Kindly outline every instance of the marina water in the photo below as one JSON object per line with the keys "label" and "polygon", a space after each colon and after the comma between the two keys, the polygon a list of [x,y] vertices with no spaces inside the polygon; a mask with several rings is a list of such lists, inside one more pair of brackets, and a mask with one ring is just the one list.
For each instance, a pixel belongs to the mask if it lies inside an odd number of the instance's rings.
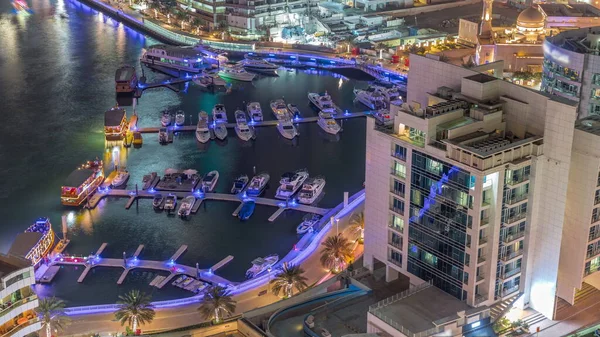
{"label": "marina water", "polygon": [[[130,256],[139,244],[147,245],[139,258],[167,259],[184,243],[190,248],[177,262],[207,268],[230,254],[235,259],[217,273],[231,280],[240,281],[253,258],[274,253],[284,256],[298,240],[295,229],[304,214],[287,210],[274,223],[266,220],[277,209],[259,205],[250,219],[244,223],[231,216],[238,203],[209,201],[187,221],[153,211],[150,200],[141,200],[125,211],[125,199],[104,199],[96,210],[68,209],[60,205],[60,186],[72,170],[84,161],[98,157],[110,162],[114,157],[131,172],[128,188],[141,187],[142,176],[151,172],[163,173],[166,168],[195,169],[202,173],[218,169],[220,178],[216,191],[226,193],[237,174],[267,171],[272,177],[265,196],[273,198],[280,175],[285,172],[307,167],[311,176],[322,175],[326,178],[325,194],[318,206],[331,208],[343,201],[343,191],[354,193],[361,189],[364,180],[365,118],[345,120],[340,138],[328,136],[314,123],[299,125],[300,138],[294,143],[284,140],[274,127],[257,128],[257,140],[249,143],[240,142],[231,129],[226,142],[199,146],[193,133],[177,134],[173,144],[160,146],[156,134],[145,134],[142,149],[126,149],[105,143],[103,132],[104,111],[115,104],[114,71],[123,64],[137,65],[143,47],[158,43],[73,0],[30,0],[31,16],[14,15],[9,1],[0,2],[0,99],[2,122],[0,126],[0,252],[7,252],[14,237],[40,216],[49,216],[56,232],[61,233],[61,215],[69,215],[70,254],[93,254],[103,241],[109,244],[103,256],[121,257],[124,250]],[[243,108],[248,101],[260,101],[266,119],[273,119],[268,102],[283,95],[287,102],[297,104],[305,117],[317,114],[308,104],[307,93],[327,91],[344,110],[361,111],[366,109],[353,103],[352,89],[366,87],[368,82],[348,79],[332,73],[313,70],[291,71],[279,69],[279,77],[260,77],[251,83],[234,83],[231,92],[208,93],[190,83],[181,94],[163,89],[145,92],[138,107],[139,126],[158,126],[161,111],[183,109],[187,116],[186,124],[196,124],[199,110],[210,111],[215,103],[225,103],[230,121],[236,108]],[[76,282],[82,268],[63,267],[51,285],[36,285],[36,291],[43,296],[55,295],[66,300],[69,306],[115,302],[118,295],[134,288],[153,293],[153,299],[157,300],[188,296],[192,294],[170,286],[157,291],[147,285],[157,273],[140,270],[132,270],[122,286],[115,285],[121,269],[97,269],[92,271],[81,285]],[[165,75],[145,71],[149,82],[164,79]]]}

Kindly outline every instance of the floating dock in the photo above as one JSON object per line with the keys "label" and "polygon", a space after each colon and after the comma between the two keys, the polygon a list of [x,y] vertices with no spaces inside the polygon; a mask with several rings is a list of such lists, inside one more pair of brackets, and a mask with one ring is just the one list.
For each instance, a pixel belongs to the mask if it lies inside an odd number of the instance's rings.
{"label": "floating dock", "polygon": [[60,269],[60,266],[58,266],[54,265],[47,268],[43,274],[37,281],[41,283],[50,283],[56,275]]}

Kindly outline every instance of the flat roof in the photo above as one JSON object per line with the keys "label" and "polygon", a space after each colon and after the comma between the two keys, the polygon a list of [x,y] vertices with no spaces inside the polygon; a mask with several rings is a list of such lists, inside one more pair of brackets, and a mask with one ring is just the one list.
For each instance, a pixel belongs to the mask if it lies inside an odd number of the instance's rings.
{"label": "flat roof", "polygon": [[135,73],[135,68],[131,66],[125,66],[118,68],[115,74],[115,81],[118,82],[126,82],[130,81]]}
{"label": "flat roof", "polygon": [[600,116],[596,115],[591,115],[587,117],[576,121],[575,126],[576,129],[600,136]]}
{"label": "flat roof", "polygon": [[95,172],[91,169],[88,169],[84,168],[82,169],[78,169],[72,172],[67,178],[63,186],[70,187],[78,187],[88,179]]}
{"label": "flat roof", "polygon": [[9,254],[14,256],[25,257],[29,252],[38,242],[42,237],[44,233],[36,232],[25,232],[17,235],[16,239],[14,240],[12,245],[9,251]]}
{"label": "flat roof", "polygon": [[413,333],[421,332],[436,327],[434,323],[442,320],[447,321],[453,318],[458,319],[457,313],[471,309],[469,305],[448,294],[434,286],[430,286],[411,295],[378,309],[384,315],[392,319],[399,324]]}
{"label": "flat roof", "polygon": [[480,83],[485,83],[495,81],[500,79],[497,78],[486,74],[480,73],[478,74],[477,74],[465,77],[466,79]]}
{"label": "flat roof", "polygon": [[107,110],[105,113],[105,126],[120,126],[123,118],[126,114],[125,109],[121,108],[114,108]]}
{"label": "flat roof", "polygon": [[27,260],[17,257],[9,255],[0,254],[0,278],[19,270],[31,266],[31,263]]}

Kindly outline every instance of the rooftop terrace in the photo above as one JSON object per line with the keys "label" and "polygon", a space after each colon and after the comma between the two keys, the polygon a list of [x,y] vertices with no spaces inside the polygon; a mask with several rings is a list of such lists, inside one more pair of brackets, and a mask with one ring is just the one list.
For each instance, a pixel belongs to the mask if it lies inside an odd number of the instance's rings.
{"label": "rooftop terrace", "polygon": [[576,121],[575,126],[576,129],[590,133],[595,135],[600,136],[600,116],[596,115],[592,115],[585,118]]}

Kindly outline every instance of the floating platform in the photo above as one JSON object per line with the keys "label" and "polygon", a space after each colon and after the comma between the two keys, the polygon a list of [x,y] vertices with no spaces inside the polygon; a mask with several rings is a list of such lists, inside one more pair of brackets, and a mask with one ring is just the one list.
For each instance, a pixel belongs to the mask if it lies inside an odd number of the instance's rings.
{"label": "floating platform", "polygon": [[196,179],[185,178],[185,179],[182,178],[181,182],[178,182],[178,177],[185,176],[182,172],[180,175],[172,175],[169,177],[165,177],[161,178],[154,188],[154,189],[158,191],[173,192],[186,192],[190,193],[194,191],[196,187],[201,180],[200,176]]}
{"label": "floating platform", "polygon": [[54,265],[47,268],[43,274],[37,281],[41,283],[48,283],[52,282],[52,281],[60,269],[60,266],[58,266]]}

